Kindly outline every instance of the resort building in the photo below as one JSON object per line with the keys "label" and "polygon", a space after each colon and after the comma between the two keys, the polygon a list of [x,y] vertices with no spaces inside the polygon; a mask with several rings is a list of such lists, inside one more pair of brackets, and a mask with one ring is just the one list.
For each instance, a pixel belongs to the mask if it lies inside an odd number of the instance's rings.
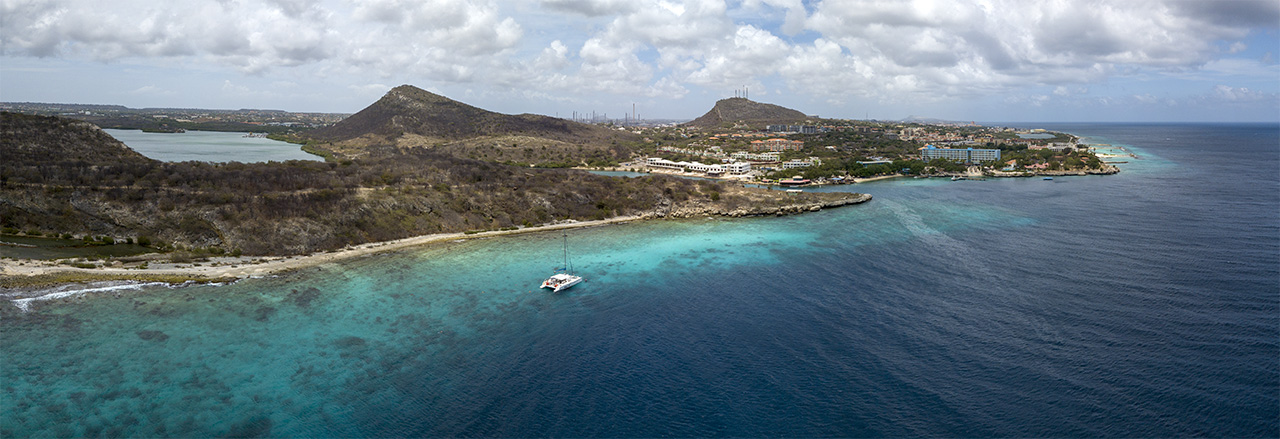
{"label": "resort building", "polygon": [[[667,169],[675,171],[686,172],[696,172],[711,175],[720,175],[731,169],[741,169],[740,167],[734,168],[734,163],[729,164],[729,166],[717,164],[706,164],[698,162],[677,162],[655,157],[650,157],[646,159],[646,166],[653,168]],[[746,169],[749,171],[749,164]],[[745,173],[745,171],[739,173]]]}
{"label": "resort building", "polygon": [[792,133],[811,134],[828,131],[828,129],[821,128],[817,126],[809,125],[767,125],[766,130],[772,133]]}
{"label": "resort building", "polygon": [[719,175],[724,173],[725,169],[722,165],[714,164],[705,164],[698,162],[691,162],[686,164],[685,169],[691,172],[698,172],[710,175]]}
{"label": "resort building", "polygon": [[780,160],[780,152],[753,153],[743,152],[736,152],[731,155],[732,158],[742,160],[748,160],[764,162],[775,162]]}
{"label": "resort building", "polygon": [[797,159],[790,160],[782,163],[782,170],[791,169],[821,165],[821,160],[815,157],[810,157],[804,160]]}
{"label": "resort building", "polygon": [[676,162],[656,157],[648,157],[645,164],[649,167],[675,170],[679,171],[683,171],[688,163],[686,162]]}
{"label": "resort building", "polygon": [[772,139],[753,141],[751,143],[751,151],[772,151],[801,150],[805,144],[801,141],[795,141],[779,138],[772,138]]}
{"label": "resort building", "polygon": [[997,149],[980,149],[968,148],[964,149],[938,148],[931,144],[919,149],[921,153],[921,159],[926,162],[940,158],[967,163],[975,163],[995,160],[999,160],[1001,156],[1001,151]]}
{"label": "resort building", "polygon": [[751,171],[751,164],[746,162],[732,162],[724,165],[727,172],[731,174],[745,174]]}
{"label": "resort building", "polygon": [[657,149],[662,152],[669,152],[683,154],[722,159],[727,157],[718,146],[712,146],[705,149],[679,148],[679,147],[664,146]]}

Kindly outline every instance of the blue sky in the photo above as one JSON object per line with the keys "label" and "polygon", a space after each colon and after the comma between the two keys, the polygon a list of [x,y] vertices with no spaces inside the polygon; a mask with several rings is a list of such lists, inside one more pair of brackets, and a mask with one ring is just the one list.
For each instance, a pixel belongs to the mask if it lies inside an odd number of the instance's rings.
{"label": "blue sky", "polygon": [[0,101],[118,104],[133,107],[266,108],[295,111],[356,112],[396,85],[410,84],[493,111],[567,116],[576,111],[622,116],[635,105],[643,118],[689,119],[705,113],[717,100],[749,87],[752,100],[778,104],[823,117],[897,119],[913,116],[976,121],[1280,121],[1280,1],[1055,0],[881,1],[841,0],[751,0],[747,1],[599,0],[488,1],[482,0],[378,0],[58,1],[0,0]]}

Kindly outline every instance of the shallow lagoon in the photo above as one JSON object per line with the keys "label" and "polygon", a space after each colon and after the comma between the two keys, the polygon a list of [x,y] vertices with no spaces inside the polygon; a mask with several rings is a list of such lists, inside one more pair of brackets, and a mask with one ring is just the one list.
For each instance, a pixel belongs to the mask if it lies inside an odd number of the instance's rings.
{"label": "shallow lagoon", "polygon": [[183,133],[151,133],[135,130],[103,129],[109,134],[145,156],[161,161],[178,162],[185,161],[228,162],[235,161],[247,163],[258,162],[300,160],[323,161],[322,157],[303,152],[299,145],[258,137],[245,137],[245,133],[235,132],[190,131]]}

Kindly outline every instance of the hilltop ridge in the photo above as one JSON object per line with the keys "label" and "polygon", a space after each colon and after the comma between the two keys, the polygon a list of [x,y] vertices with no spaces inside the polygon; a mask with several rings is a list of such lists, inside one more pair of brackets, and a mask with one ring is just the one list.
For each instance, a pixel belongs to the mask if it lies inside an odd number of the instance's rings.
{"label": "hilltop ridge", "polygon": [[19,162],[43,162],[53,160],[64,162],[82,162],[100,165],[123,163],[142,163],[155,161],[131,149],[93,124],[81,121],[56,117],[0,112],[0,151],[4,151],[6,161]]}
{"label": "hilltop ridge", "polygon": [[[355,114],[331,126],[305,133],[303,137],[314,143],[324,142],[327,150],[341,156],[353,157],[419,148],[431,149],[450,155],[492,161],[504,160],[535,163],[556,158],[563,159],[567,154],[557,153],[572,148],[576,153],[580,147],[584,152],[573,156],[601,158],[626,158],[626,152],[609,147],[620,142],[629,142],[639,139],[634,134],[542,115],[528,114],[510,115],[486,110],[409,85],[401,85],[390,90],[382,98]],[[484,157],[475,151],[485,149]]]}
{"label": "hilltop ridge", "polygon": [[456,101],[410,85],[402,85],[389,90],[382,98],[360,111],[329,127],[321,128],[308,133],[310,137],[331,141],[347,140],[371,134],[389,137],[396,137],[405,133],[410,133],[450,139],[469,137],[481,133],[486,122],[498,114]]}
{"label": "hilltop ridge", "polygon": [[736,97],[719,100],[712,109],[702,116],[683,125],[692,127],[707,128],[719,127],[728,124],[765,125],[770,124],[787,124],[796,123],[806,120],[807,116],[802,112],[777,105],[752,101],[745,98]]}

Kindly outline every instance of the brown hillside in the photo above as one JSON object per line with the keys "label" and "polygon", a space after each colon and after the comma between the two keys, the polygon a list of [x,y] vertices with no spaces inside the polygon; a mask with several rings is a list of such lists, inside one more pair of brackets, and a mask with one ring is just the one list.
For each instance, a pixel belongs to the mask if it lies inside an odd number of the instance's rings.
{"label": "brown hillside", "polygon": [[[328,142],[333,150],[341,155],[358,156],[378,147],[397,146],[401,149],[473,143],[472,139],[523,137],[564,145],[608,145],[638,140],[634,135],[598,126],[579,123],[557,118],[530,114],[510,115],[488,111],[447,98],[410,85],[402,85],[391,90],[375,103],[335,125],[310,132],[305,135],[313,141]],[[442,151],[458,156],[457,151]]]}
{"label": "brown hillside", "polygon": [[776,105],[751,101],[744,98],[727,98],[719,101],[708,113],[684,125],[693,127],[706,128],[720,127],[729,124],[744,124],[754,126],[772,124],[792,124],[804,121],[807,117],[805,113]]}
{"label": "brown hillside", "polygon": [[0,154],[5,161],[20,162],[83,162],[95,165],[153,161],[128,147],[93,124],[70,119],[4,112],[0,112]]}
{"label": "brown hillside", "polygon": [[90,124],[58,118],[5,114],[0,154],[0,227],[47,234],[101,235],[147,241],[162,249],[190,248],[211,254],[239,251],[251,255],[298,254],[426,234],[520,227],[566,220],[604,219],[618,216],[767,215],[795,213],[858,200],[851,194],[795,194],[666,176],[617,178],[564,169],[531,169],[462,158],[422,147],[398,154],[337,162],[298,161],[262,163],[159,162],[137,155]]}

